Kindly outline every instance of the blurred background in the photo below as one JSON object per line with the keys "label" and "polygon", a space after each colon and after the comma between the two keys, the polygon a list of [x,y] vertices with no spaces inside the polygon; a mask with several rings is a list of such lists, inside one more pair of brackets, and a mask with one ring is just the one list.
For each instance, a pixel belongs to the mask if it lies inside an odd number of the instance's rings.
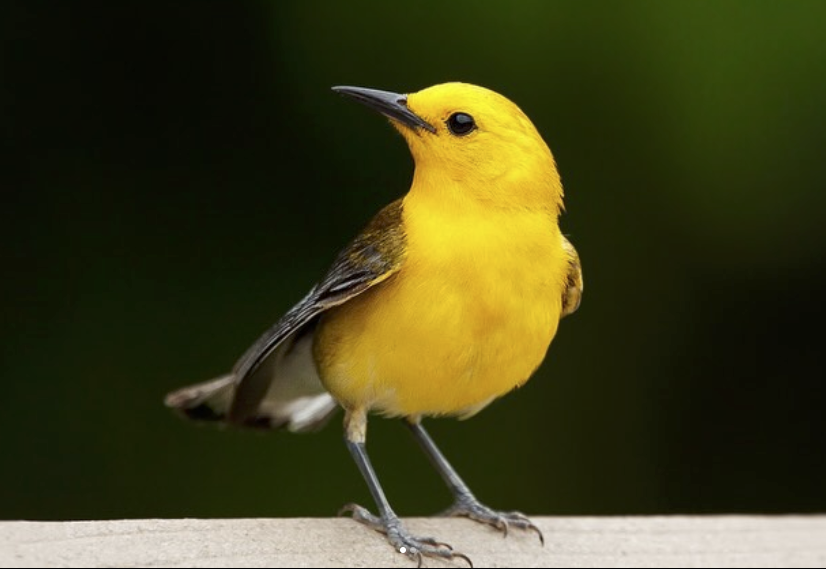
{"label": "blurred background", "polygon": [[[181,421],[161,405],[166,391],[227,372],[241,353],[321,276],[338,250],[384,205],[407,191],[413,167],[404,142],[381,117],[329,91],[332,85],[347,84],[407,92],[452,79],[482,84],[511,98],[532,118],[556,156],[567,193],[563,229],[580,250],[587,288],[580,312],[563,322],[545,363],[532,381],[469,421],[430,420],[431,433],[480,498],[495,507],[546,515],[577,515],[826,511],[826,388],[824,366],[826,263],[826,2],[570,2],[421,2],[396,5],[374,2],[4,2],[0,8],[0,177],[1,183],[0,374],[2,378],[0,517],[10,519],[74,519],[140,517],[329,516],[348,501],[373,504],[343,444],[339,417],[317,435],[254,434],[199,427]],[[396,420],[372,420],[369,450],[395,509],[403,515],[427,515],[448,506],[449,495],[404,428]]]}

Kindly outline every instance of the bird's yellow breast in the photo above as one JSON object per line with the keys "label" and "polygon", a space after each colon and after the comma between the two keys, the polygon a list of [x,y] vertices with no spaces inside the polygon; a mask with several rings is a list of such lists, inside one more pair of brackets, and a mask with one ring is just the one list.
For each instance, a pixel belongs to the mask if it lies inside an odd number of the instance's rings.
{"label": "bird's yellow breast", "polygon": [[345,408],[365,408],[394,416],[473,414],[497,397],[524,383],[540,364],[557,329],[567,263],[554,213],[542,211],[492,211],[488,208],[453,210],[425,199],[417,200],[411,193],[405,201],[402,221],[407,241],[402,269],[384,282],[324,314],[315,335],[314,352],[319,374],[325,386]]}

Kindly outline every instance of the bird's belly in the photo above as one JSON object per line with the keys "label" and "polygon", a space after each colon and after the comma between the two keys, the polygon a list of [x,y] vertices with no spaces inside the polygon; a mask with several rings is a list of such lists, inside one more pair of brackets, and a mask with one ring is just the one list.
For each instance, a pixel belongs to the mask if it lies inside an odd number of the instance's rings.
{"label": "bird's belly", "polygon": [[467,415],[479,410],[491,401],[525,382],[542,361],[557,328],[562,292],[553,280],[535,272],[535,267],[531,274],[498,278],[488,269],[486,278],[456,281],[443,274],[405,274],[405,269],[387,281],[327,313],[316,332],[315,347],[316,360],[323,383],[338,401],[348,408],[363,407],[393,416],[430,415]]}

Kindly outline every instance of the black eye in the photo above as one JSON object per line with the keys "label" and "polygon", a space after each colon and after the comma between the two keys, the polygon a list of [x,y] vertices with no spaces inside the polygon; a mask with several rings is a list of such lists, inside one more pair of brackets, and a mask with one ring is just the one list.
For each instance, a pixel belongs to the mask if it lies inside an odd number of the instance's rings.
{"label": "black eye", "polygon": [[451,133],[458,136],[466,135],[476,128],[476,125],[473,117],[465,113],[458,112],[451,115],[448,119],[446,123]]}

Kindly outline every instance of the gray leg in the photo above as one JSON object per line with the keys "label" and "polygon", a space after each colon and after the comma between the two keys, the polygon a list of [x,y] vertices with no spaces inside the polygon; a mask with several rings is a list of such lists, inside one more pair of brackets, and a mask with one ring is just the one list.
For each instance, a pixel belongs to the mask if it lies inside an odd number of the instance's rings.
{"label": "gray leg", "polygon": [[345,418],[346,432],[346,444],[363,477],[378,508],[379,516],[374,515],[360,505],[350,504],[343,507],[340,513],[351,512],[353,519],[385,535],[392,546],[398,551],[417,561],[420,567],[423,556],[438,557],[446,559],[461,558],[473,567],[469,558],[463,554],[456,552],[448,545],[429,537],[417,537],[410,534],[390,506],[366,451],[365,441],[366,413],[352,414],[348,412]]}
{"label": "gray leg", "polygon": [[429,435],[422,426],[419,420],[406,420],[405,422],[424,451],[449,488],[454,497],[454,504],[441,515],[464,516],[495,527],[507,535],[509,526],[536,532],[542,544],[544,545],[544,537],[541,531],[524,515],[518,512],[497,512],[484,505],[477,499],[437,447]]}

